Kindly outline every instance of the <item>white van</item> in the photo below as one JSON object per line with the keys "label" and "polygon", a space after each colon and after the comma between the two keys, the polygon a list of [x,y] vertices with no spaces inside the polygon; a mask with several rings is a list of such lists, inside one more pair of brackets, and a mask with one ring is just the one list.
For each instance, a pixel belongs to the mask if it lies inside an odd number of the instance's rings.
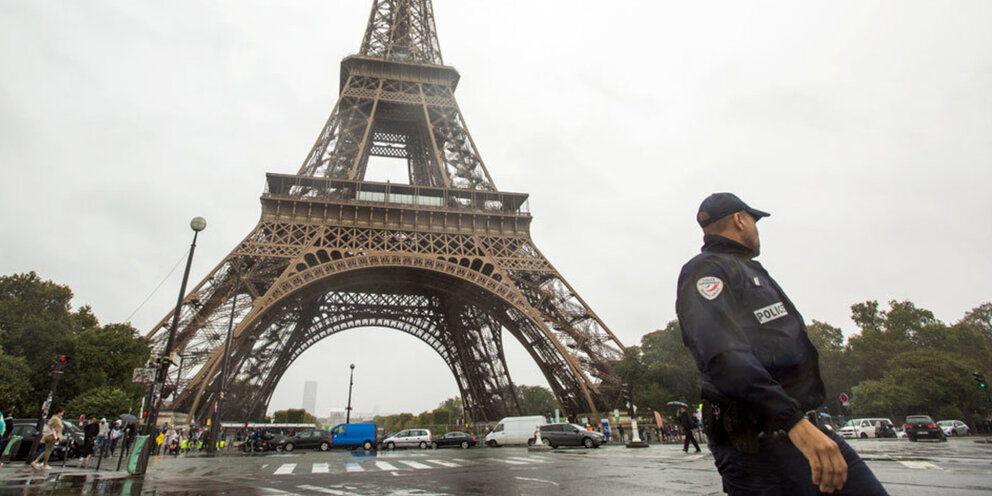
{"label": "white van", "polygon": [[494,447],[506,445],[521,445],[526,444],[533,445],[535,437],[535,432],[539,429],[541,425],[546,423],[545,417],[539,416],[519,416],[517,417],[507,417],[503,419],[486,435],[485,440],[486,445],[490,447]]}
{"label": "white van", "polygon": [[838,432],[843,438],[873,438],[878,437],[877,429],[880,425],[884,424],[894,429],[892,422],[886,418],[862,418],[860,419],[853,419],[847,422]]}

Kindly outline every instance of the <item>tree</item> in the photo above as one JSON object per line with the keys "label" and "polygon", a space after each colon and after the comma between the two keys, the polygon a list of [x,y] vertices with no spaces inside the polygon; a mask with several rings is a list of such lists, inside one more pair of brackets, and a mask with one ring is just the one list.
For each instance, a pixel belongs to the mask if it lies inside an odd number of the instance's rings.
{"label": "tree", "polygon": [[617,366],[617,372],[625,383],[630,384],[633,390],[633,400],[640,410],[648,409],[662,412],[670,410],[665,404],[671,401],[685,401],[691,404],[698,403],[700,396],[700,375],[693,357],[682,341],[681,330],[677,320],[671,320],[665,328],[645,334],[642,338],[640,346],[628,347],[622,360]]}
{"label": "tree", "polygon": [[310,413],[303,409],[288,409],[274,412],[272,417],[276,423],[317,423],[317,419]]}
{"label": "tree", "polygon": [[5,415],[28,416],[36,414],[40,404],[35,405],[27,401],[31,392],[31,386],[29,381],[30,369],[25,358],[7,354],[0,350],[0,409]]}
{"label": "tree", "polygon": [[90,417],[97,417],[112,418],[124,413],[134,413],[140,403],[129,393],[117,388],[96,387],[76,397],[65,406],[68,418],[73,418],[81,414]]}
{"label": "tree", "polygon": [[522,415],[545,415],[552,414],[556,408],[560,410],[560,406],[550,389],[540,386],[517,385],[516,391]]}

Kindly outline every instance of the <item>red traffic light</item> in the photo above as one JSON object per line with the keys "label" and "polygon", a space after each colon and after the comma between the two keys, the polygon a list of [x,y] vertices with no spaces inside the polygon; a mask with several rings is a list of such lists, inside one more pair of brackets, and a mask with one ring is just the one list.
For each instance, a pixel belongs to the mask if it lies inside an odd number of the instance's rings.
{"label": "red traffic light", "polygon": [[69,356],[65,355],[61,355],[56,358],[56,361],[63,364],[68,363],[69,359]]}

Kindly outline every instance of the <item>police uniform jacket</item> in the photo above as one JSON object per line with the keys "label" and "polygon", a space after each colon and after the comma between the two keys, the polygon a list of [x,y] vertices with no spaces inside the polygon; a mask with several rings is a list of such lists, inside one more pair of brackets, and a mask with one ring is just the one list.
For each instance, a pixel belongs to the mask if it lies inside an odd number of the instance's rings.
{"label": "police uniform jacket", "polygon": [[759,263],[753,260],[750,249],[730,239],[716,235],[705,235],[701,253],[683,266],[678,281],[677,311],[684,343],[691,351],[701,372],[704,393],[715,390],[723,399],[735,402],[757,419],[763,430],[790,430],[803,416],[804,412],[819,407],[823,402],[825,393],[818,366],[818,353],[810,341],[802,317],[779,286]]}

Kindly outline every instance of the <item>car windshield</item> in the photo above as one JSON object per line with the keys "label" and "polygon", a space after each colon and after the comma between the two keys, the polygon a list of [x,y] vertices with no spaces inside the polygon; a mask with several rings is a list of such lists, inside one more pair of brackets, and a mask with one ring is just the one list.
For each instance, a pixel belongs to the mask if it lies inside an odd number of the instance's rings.
{"label": "car windshield", "polygon": [[946,421],[942,421],[936,422],[939,424],[937,425],[946,426],[951,426],[955,423],[952,421],[944,420]]}
{"label": "car windshield", "polygon": [[568,424],[570,425],[576,429],[581,430],[579,431],[586,430],[584,427],[574,423],[572,424]]}
{"label": "car windshield", "polygon": [[932,419],[928,416],[908,416],[906,419],[906,423],[912,424],[913,423],[933,423]]}

